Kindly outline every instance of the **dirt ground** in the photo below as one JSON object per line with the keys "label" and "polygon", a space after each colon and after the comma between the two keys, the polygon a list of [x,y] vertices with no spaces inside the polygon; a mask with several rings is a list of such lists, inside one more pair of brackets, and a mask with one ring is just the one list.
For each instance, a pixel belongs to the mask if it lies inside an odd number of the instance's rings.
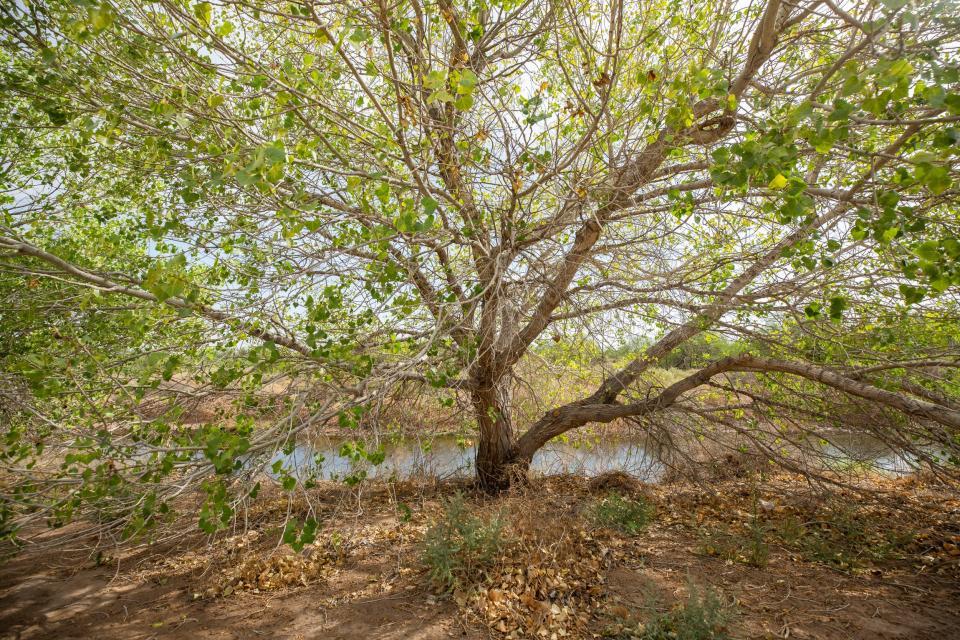
{"label": "dirt ground", "polygon": [[[734,613],[727,630],[733,638],[960,639],[960,556],[953,540],[960,541],[960,506],[954,491],[901,481],[892,500],[886,496],[874,522],[879,529],[910,526],[911,541],[887,556],[862,559],[876,542],[867,537],[863,547],[851,551],[850,567],[811,557],[772,535],[764,545],[764,562],[753,564],[734,552],[716,552],[709,531],[736,532],[757,519],[757,503],[764,505],[764,523],[802,513],[812,523],[824,497],[792,488],[788,480],[763,485],[731,478],[711,488],[623,486],[618,490],[642,496],[656,505],[656,518],[636,537],[596,527],[585,514],[611,487],[578,478],[543,479],[525,495],[494,499],[466,492],[474,509],[514,514],[516,541],[502,552],[511,556],[453,596],[438,596],[431,590],[419,557],[423,536],[440,511],[443,498],[459,486],[383,486],[358,493],[343,487],[324,487],[309,499],[325,517],[319,540],[297,555],[277,541],[288,503],[282,495],[265,501],[263,509],[249,514],[248,529],[212,540],[195,532],[193,522],[177,522],[154,543],[90,551],[93,541],[78,537],[63,547],[32,546],[0,565],[0,639],[84,638],[167,639],[409,639],[536,637],[554,638],[633,637],[623,629],[682,603],[692,585],[715,588]],[[528,585],[525,593],[510,594],[512,575],[551,575],[559,587]],[[841,500],[864,502],[865,497],[840,496]]]}

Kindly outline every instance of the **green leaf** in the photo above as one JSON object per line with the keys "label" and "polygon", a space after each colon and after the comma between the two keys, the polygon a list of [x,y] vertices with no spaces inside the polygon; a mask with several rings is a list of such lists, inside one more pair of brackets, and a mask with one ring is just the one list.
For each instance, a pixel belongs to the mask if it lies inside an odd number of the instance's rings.
{"label": "green leaf", "polygon": [[278,141],[268,145],[263,148],[265,159],[269,161],[271,164],[276,163],[284,163],[286,160],[286,154],[282,141]]}
{"label": "green leaf", "polygon": [[938,195],[950,188],[952,184],[952,180],[947,169],[942,166],[932,166],[925,174],[923,178],[923,183],[934,195]]}
{"label": "green leaf", "polygon": [[960,115],[960,93],[949,93],[944,99],[944,103],[948,108],[949,113],[952,115]]}
{"label": "green leaf", "polygon": [[848,302],[846,298],[842,296],[835,296],[830,299],[829,314],[831,321],[838,322],[842,319],[843,313],[848,307]]}
{"label": "green leaf", "polygon": [[202,25],[206,27],[210,25],[211,20],[212,6],[210,2],[201,2],[194,5],[194,14]]}
{"label": "green leaf", "polygon": [[423,83],[424,87],[431,90],[437,90],[444,86],[446,82],[446,73],[442,71],[433,71],[424,76]]}
{"label": "green leaf", "polygon": [[948,289],[950,285],[950,281],[944,277],[942,276],[930,280],[930,287],[938,293],[942,293]]}
{"label": "green leaf", "polygon": [[899,287],[900,292],[903,297],[906,304],[909,305],[915,304],[921,302],[925,296],[925,292],[922,288],[918,288],[910,285],[901,284]]}
{"label": "green leaf", "polygon": [[286,523],[282,537],[282,541],[287,544],[292,545],[297,541],[297,522],[291,520]]}
{"label": "green leaf", "polygon": [[349,40],[355,44],[362,44],[369,40],[370,40],[371,36],[369,32],[361,27],[357,27],[350,35]]}
{"label": "green leaf", "polygon": [[945,250],[950,257],[955,259],[960,257],[960,241],[953,237],[950,237],[943,240],[943,246]]}
{"label": "green leaf", "polygon": [[912,252],[922,259],[932,262],[937,262],[940,258],[939,243],[935,240],[928,240],[915,247]]}
{"label": "green leaf", "polygon": [[171,298],[180,296],[186,290],[186,282],[183,270],[186,262],[184,254],[180,254],[163,263],[156,263],[149,270],[143,281],[143,286],[157,297],[158,301],[163,302]]}
{"label": "green leaf", "polygon": [[810,117],[813,113],[813,108],[810,101],[805,101],[790,111],[786,118],[787,126],[794,127],[804,120]]}
{"label": "green leaf", "polygon": [[387,205],[390,201],[391,189],[389,183],[383,182],[378,185],[374,190],[374,194],[382,205]]}
{"label": "green leaf", "polygon": [[98,33],[108,28],[113,24],[115,17],[113,10],[108,6],[103,6],[89,10],[89,16],[90,24],[94,32]]}
{"label": "green leaf", "polygon": [[900,232],[900,226],[894,226],[889,228],[884,229],[881,235],[881,241],[886,244],[890,242],[895,239]]}
{"label": "green leaf", "polygon": [[885,75],[892,83],[908,77],[913,73],[914,69],[912,65],[906,60],[901,59],[893,62],[888,68]]}
{"label": "green leaf", "polygon": [[835,108],[828,116],[828,121],[837,121],[844,122],[849,120],[850,114],[855,110],[855,106],[845,100],[837,100],[834,104]]}
{"label": "green leaf", "polygon": [[432,104],[436,102],[444,102],[444,103],[453,101],[454,97],[445,89],[441,89],[434,92],[429,96],[427,100],[428,104]]}
{"label": "green leaf", "polygon": [[70,114],[56,107],[46,107],[44,110],[50,121],[55,126],[61,126],[70,121]]}
{"label": "green leaf", "polygon": [[478,82],[478,79],[475,73],[469,69],[463,69],[460,73],[460,77],[457,89],[457,93],[468,95],[472,93]]}
{"label": "green leaf", "polygon": [[425,214],[429,216],[433,214],[436,210],[438,206],[438,202],[430,196],[425,196],[422,201],[422,207]]}

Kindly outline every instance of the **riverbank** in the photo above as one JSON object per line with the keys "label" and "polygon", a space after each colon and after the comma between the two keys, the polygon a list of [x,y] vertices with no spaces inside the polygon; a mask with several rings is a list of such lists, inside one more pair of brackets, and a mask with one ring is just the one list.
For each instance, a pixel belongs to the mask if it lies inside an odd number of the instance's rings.
{"label": "riverbank", "polygon": [[[212,540],[196,532],[192,517],[176,523],[147,546],[90,550],[93,540],[77,539],[63,549],[28,548],[0,568],[0,630],[1,638],[422,638],[633,638],[682,620],[693,604],[706,602],[716,633],[736,638],[945,638],[960,627],[960,496],[958,488],[919,478],[877,478],[857,492],[845,488],[827,496],[797,476],[760,474],[731,467],[701,486],[687,483],[645,485],[618,473],[591,479],[565,476],[536,479],[526,490],[495,498],[475,493],[466,481],[366,483],[354,488],[328,482],[292,501],[277,491],[240,516],[241,528]],[[480,523],[500,522],[502,536],[492,560],[469,571],[450,593],[439,593],[423,561],[424,538],[449,514],[449,500],[461,494],[466,513]],[[297,553],[279,543],[287,510],[303,517],[310,509],[321,521],[316,541]],[[637,527],[623,527],[623,513],[645,514]],[[616,506],[643,505],[638,512]]]}

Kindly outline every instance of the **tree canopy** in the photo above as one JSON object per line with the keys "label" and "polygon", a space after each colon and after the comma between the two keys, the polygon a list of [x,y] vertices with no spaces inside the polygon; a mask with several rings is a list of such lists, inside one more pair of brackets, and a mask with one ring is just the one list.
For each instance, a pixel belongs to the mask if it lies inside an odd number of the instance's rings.
{"label": "tree canopy", "polygon": [[[960,450],[959,377],[960,210],[957,203],[960,144],[960,9],[952,2],[509,0],[379,0],[367,3],[250,0],[66,1],[7,3],[0,10],[0,293],[0,367],[5,379],[2,464],[21,480],[3,504],[8,529],[37,516],[59,523],[91,509],[138,531],[185,485],[203,485],[208,496],[200,524],[211,531],[227,523],[256,480],[252,460],[331,420],[349,425],[373,416],[383,395],[399,385],[434,386],[446,404],[464,399],[478,425],[478,480],[490,489],[503,487],[549,439],[588,423],[630,418],[648,425],[678,413],[689,425],[731,425],[775,456],[789,428],[815,429],[868,404],[881,413],[883,434],[904,444],[935,441],[950,457]],[[574,400],[517,425],[511,399],[519,369],[539,344],[587,333],[603,344],[638,347]],[[738,348],[683,362],[694,370],[671,386],[645,383],[650,369],[708,330]],[[186,428],[183,408],[210,390],[225,390],[259,416]],[[704,385],[724,393],[720,407],[695,393]],[[42,456],[47,446],[64,452],[53,465]],[[284,384],[280,398],[263,390]]]}

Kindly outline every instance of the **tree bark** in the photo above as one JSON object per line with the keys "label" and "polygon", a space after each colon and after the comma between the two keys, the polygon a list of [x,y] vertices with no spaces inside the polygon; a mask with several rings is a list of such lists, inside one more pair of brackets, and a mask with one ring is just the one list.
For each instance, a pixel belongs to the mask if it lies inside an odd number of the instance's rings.
{"label": "tree bark", "polygon": [[510,376],[506,375],[496,382],[479,385],[471,395],[477,417],[480,437],[476,455],[476,468],[478,484],[486,491],[496,492],[507,488],[518,475],[525,475],[526,465],[521,469],[515,468],[514,436],[511,412],[512,408],[512,393]]}

